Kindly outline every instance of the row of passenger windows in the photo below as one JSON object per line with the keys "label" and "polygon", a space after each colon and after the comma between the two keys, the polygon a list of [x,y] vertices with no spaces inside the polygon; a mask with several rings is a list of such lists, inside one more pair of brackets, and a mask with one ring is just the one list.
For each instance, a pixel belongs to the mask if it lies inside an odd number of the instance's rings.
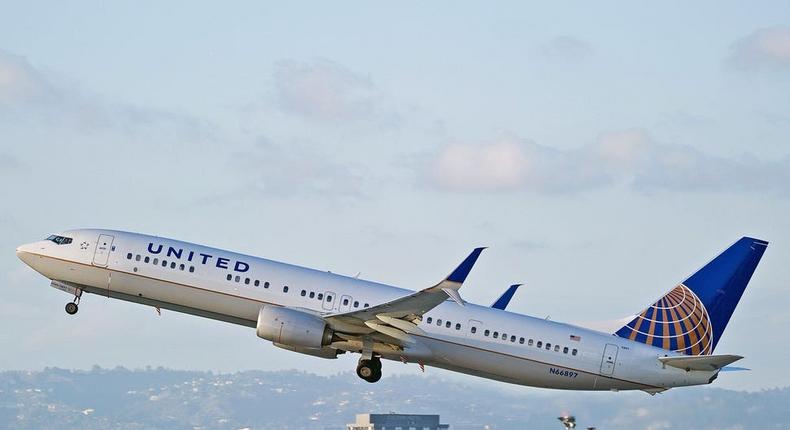
{"label": "row of passenger windows", "polygon": [[[191,265],[187,267],[185,264],[172,261],[168,263],[167,259],[162,259],[161,262],[161,267],[175,269],[183,271],[188,269],[191,274],[195,271],[195,267]],[[133,260],[137,262],[149,263],[155,266],[160,266],[160,261],[157,257],[152,259],[148,256],[134,255],[131,253],[127,253],[127,260]],[[136,267],[134,269],[136,272]]]}
{"label": "row of passenger windows", "polygon": [[[320,301],[325,301],[331,304],[334,298],[334,294],[317,293],[313,291],[308,291],[304,289],[300,291],[300,297],[308,297],[311,299],[316,299]],[[246,286],[251,284],[257,287],[261,286],[261,281],[257,279],[252,279],[247,277],[243,278],[239,275],[227,274],[226,279],[228,281],[239,283],[243,282]],[[342,301],[342,306],[347,306],[351,305],[351,300],[348,296],[343,296]],[[353,302],[353,308],[360,308],[360,302],[355,300]],[[262,282],[264,288],[268,289],[271,284],[267,281]],[[285,285],[282,290],[284,294],[289,292],[289,286]],[[369,303],[364,303],[363,307],[365,308],[369,307]]]}
{"label": "row of passenger windows", "polygon": [[[451,328],[453,324],[449,320],[444,322],[444,326],[447,328]],[[437,319],[436,321],[436,325],[441,327],[443,324],[443,320],[441,319]],[[433,318],[429,316],[426,320],[427,324],[432,324],[433,322]],[[461,324],[456,322],[455,326],[455,330],[461,330]]]}
{"label": "row of passenger windows", "polygon": [[[482,333],[486,337],[492,337],[507,342],[508,340],[512,343],[516,343],[517,339],[519,344],[526,344],[529,346],[535,346],[538,348],[544,348],[548,351],[552,351],[552,343],[547,342],[545,344],[539,340],[536,342],[532,339],[526,339],[523,337],[518,337],[514,335],[510,335],[509,339],[506,333],[500,333],[497,331],[492,331],[487,329]],[[567,354],[570,352],[575,357],[578,353],[578,349],[571,349],[566,346],[563,347],[556,344],[553,347],[553,352],[558,352],[562,351],[563,354]],[[436,325],[440,327],[444,325],[445,328],[450,328],[453,326],[451,321],[444,321],[441,319],[436,319]],[[455,330],[461,331],[461,323],[455,323]],[[428,324],[433,324],[433,317],[427,317],[426,322]],[[477,333],[477,327],[473,326],[469,330],[473,334]]]}

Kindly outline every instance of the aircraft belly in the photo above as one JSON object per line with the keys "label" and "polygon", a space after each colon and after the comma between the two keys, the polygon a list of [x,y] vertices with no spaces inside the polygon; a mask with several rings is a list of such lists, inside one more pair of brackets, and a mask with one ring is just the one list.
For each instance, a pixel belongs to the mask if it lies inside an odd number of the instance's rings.
{"label": "aircraft belly", "polygon": [[140,277],[120,272],[113,273],[112,287],[113,291],[163,302],[171,303],[192,308],[248,320],[256,320],[262,304],[259,302],[225,294],[211,290],[194,288],[165,281]]}
{"label": "aircraft belly", "polygon": [[[470,346],[438,340],[423,338],[426,346],[434,352],[434,358],[425,364],[491,379],[522,385],[546,388],[586,390],[609,390],[615,386],[611,379],[566,367],[541,362],[505,353],[490,350],[482,346]],[[636,384],[626,384],[619,389],[633,389],[642,387]]]}

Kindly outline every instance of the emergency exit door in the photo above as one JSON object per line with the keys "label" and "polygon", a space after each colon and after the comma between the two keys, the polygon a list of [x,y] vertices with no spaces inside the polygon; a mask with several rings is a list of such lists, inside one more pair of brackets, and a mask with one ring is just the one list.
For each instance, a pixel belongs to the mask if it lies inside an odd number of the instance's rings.
{"label": "emergency exit door", "polygon": [[601,363],[600,373],[604,375],[612,375],[615,369],[616,363],[619,347],[613,344],[606,344]]}

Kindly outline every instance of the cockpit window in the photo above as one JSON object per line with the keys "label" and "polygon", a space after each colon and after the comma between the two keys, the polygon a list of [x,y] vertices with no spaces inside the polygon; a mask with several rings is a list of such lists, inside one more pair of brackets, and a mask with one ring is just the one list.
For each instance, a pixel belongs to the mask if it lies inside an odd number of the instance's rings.
{"label": "cockpit window", "polygon": [[64,245],[72,243],[72,238],[54,235],[50,235],[46,240],[47,240],[51,241],[59,245]]}

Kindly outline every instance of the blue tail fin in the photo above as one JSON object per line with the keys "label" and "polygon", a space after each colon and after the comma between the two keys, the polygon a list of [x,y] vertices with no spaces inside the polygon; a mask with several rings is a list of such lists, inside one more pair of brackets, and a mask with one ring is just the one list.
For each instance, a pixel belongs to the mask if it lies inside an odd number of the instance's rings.
{"label": "blue tail fin", "polygon": [[744,237],[731,246],[710,262],[637,316],[614,334],[618,336],[666,349],[690,355],[705,355],[713,352],[728,322],[769,242],[753,238]]}

